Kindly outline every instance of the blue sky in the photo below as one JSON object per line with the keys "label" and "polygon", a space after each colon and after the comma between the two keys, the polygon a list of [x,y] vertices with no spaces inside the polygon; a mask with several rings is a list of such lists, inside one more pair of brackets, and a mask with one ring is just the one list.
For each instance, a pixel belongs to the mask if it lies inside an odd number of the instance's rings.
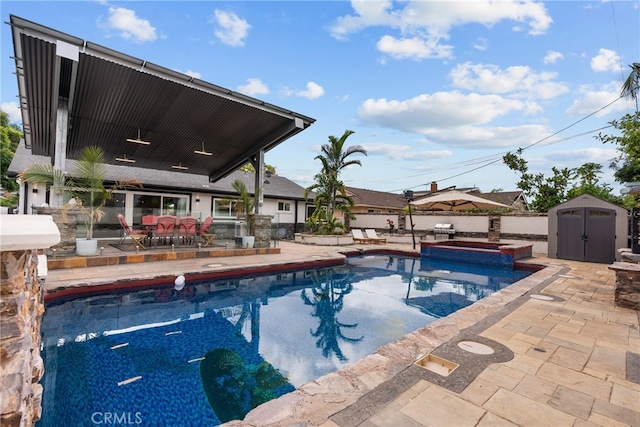
{"label": "blue sky", "polygon": [[[238,1],[228,2],[206,1],[40,1],[0,2],[3,22],[12,14],[125,53],[315,118],[316,124],[266,154],[265,159],[280,174],[304,186],[310,185],[321,166],[314,158],[330,135],[341,136],[346,129],[355,130],[346,145],[360,145],[368,150],[368,157],[360,157],[363,165],[343,171],[342,180],[349,186],[385,191],[422,190],[433,180],[441,186],[478,187],[485,192],[494,189],[515,190],[518,177],[499,160],[505,152],[536,144],[524,152],[532,172],[550,173],[551,167],[575,167],[589,161],[604,164],[604,180],[617,188],[607,161],[616,155],[614,147],[604,145],[593,138],[598,129],[636,109],[632,102],[617,98],[631,63],[640,61],[640,1],[631,1],[385,1]],[[2,56],[1,106],[17,122],[17,90],[10,27],[4,23],[1,30]]]}

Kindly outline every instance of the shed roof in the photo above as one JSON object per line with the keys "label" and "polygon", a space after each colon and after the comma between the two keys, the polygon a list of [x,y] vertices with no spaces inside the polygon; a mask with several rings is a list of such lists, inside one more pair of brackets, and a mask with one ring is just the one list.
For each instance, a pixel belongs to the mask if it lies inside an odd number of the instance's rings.
{"label": "shed roof", "polygon": [[380,208],[398,208],[400,209],[406,206],[407,201],[402,197],[404,196],[394,193],[384,192],[358,188],[352,187],[346,187],[346,190],[353,199],[356,206],[364,206]]}

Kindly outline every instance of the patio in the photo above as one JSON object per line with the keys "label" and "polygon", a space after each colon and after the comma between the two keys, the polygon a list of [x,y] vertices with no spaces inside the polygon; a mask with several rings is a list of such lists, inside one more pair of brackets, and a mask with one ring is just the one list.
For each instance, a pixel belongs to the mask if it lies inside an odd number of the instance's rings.
{"label": "patio", "polygon": [[[374,354],[338,372],[326,375],[250,412],[244,421],[229,422],[226,426],[254,426],[311,425],[327,427],[342,426],[436,426],[559,425],[583,426],[640,425],[640,336],[637,311],[618,307],[613,304],[614,274],[607,265],[548,259],[543,256],[535,256],[526,262],[548,265],[545,269],[483,300],[381,348]],[[300,262],[317,263],[340,261],[344,248],[302,245],[282,240],[276,253],[183,259],[166,262],[145,262],[93,267],[50,270],[45,285],[46,291],[112,283],[119,280],[144,279],[251,269],[272,269]],[[416,375],[415,360],[428,353],[446,354],[458,340],[469,337],[506,347],[514,355],[510,361],[492,363],[467,378],[469,384],[461,391],[453,391],[424,373]],[[413,252],[407,244],[386,244],[385,249]],[[370,245],[354,245],[351,250],[371,249]],[[474,354],[471,359],[480,362],[483,356]]]}

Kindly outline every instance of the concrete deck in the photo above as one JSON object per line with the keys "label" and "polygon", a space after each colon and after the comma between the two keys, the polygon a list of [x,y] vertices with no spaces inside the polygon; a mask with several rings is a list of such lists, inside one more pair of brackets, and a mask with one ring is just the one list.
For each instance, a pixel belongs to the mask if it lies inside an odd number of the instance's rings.
{"label": "concrete deck", "polygon": [[[342,370],[322,377],[251,411],[243,421],[230,421],[226,426],[305,426],[340,427],[469,426],[640,426],[640,345],[639,312],[614,306],[614,274],[606,265],[550,259],[535,255],[529,262],[548,265],[545,269],[454,314],[433,323],[377,350],[375,354],[354,363]],[[272,254],[194,259],[54,270],[49,270],[45,286],[47,293],[56,289],[100,284],[127,279],[146,279],[184,274],[223,271],[303,262],[340,259],[344,247],[325,247],[279,242],[280,253]],[[461,364],[451,375],[445,378],[413,363],[425,354],[434,354]],[[462,340],[473,341],[487,345],[495,350],[494,355],[478,355],[463,350],[456,344]],[[383,248],[413,251],[410,244],[386,244]],[[348,249],[373,249],[372,245],[355,245]]]}

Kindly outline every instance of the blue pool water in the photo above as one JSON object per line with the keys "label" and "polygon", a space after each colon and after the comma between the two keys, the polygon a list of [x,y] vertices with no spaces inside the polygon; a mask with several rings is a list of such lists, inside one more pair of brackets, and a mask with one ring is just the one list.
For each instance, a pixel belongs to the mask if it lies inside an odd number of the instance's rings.
{"label": "blue pool water", "polygon": [[45,363],[43,417],[37,426],[123,424],[181,426],[211,426],[242,417],[252,408],[372,353],[378,348],[441,317],[445,316],[526,276],[530,272],[444,261],[377,255],[349,258],[346,265],[320,269],[288,271],[278,274],[189,283],[181,290],[175,289],[173,283],[146,290],[89,297],[49,303],[43,318],[43,358]]}

